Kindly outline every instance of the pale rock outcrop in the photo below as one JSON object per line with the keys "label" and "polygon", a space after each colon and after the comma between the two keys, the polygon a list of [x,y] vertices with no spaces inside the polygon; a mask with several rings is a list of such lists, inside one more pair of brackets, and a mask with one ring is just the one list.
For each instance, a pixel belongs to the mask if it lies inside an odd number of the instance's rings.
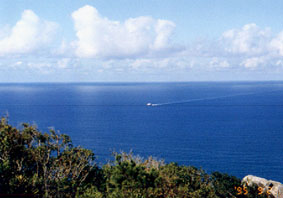
{"label": "pale rock outcrop", "polygon": [[283,198],[283,184],[282,184],[279,182],[274,181],[270,180],[267,180],[263,178],[258,177],[251,175],[246,175],[242,180],[242,184],[248,186],[252,186],[257,185],[255,186],[262,187],[264,190],[264,192],[269,192],[271,197],[278,198]]}

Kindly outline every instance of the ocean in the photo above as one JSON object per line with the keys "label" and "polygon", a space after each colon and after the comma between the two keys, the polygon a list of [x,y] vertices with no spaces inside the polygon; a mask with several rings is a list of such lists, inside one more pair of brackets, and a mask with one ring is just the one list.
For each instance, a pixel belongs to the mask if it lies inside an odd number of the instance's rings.
{"label": "ocean", "polygon": [[[149,156],[153,156],[166,162],[176,162],[181,165],[189,165],[201,167],[209,173],[216,171],[224,172],[241,178],[249,174],[283,182],[283,82],[186,82],[182,83],[60,83],[0,84],[0,115],[9,115],[9,123],[19,127],[24,122],[36,125],[41,131],[47,132],[51,127],[70,136],[74,144],[93,150],[96,156],[97,163],[101,165],[112,159],[111,151],[130,151],[145,158]],[[148,107],[147,103],[155,104]]]}

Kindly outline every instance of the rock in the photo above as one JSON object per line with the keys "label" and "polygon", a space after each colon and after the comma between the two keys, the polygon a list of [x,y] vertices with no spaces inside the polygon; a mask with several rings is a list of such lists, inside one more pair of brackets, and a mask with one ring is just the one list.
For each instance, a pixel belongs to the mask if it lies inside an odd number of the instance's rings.
{"label": "rock", "polygon": [[270,180],[267,180],[263,178],[258,177],[251,175],[246,175],[242,180],[242,184],[248,186],[252,186],[257,185],[255,186],[262,187],[264,190],[264,192],[269,192],[271,197],[278,198],[283,198],[283,184],[282,184],[279,182],[274,181]]}

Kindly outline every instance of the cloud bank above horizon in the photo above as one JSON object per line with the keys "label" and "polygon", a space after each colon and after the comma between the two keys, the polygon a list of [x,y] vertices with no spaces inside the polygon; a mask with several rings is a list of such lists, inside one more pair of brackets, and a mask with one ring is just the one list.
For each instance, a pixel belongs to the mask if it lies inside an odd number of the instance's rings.
{"label": "cloud bank above horizon", "polygon": [[105,76],[105,80],[118,73],[142,74],[147,82],[146,75],[169,75],[175,73],[174,81],[178,73],[232,72],[252,72],[283,73],[283,30],[273,34],[271,27],[260,27],[254,23],[243,24],[241,28],[233,28],[225,31],[215,39],[202,39],[189,43],[179,43],[174,39],[177,24],[173,21],[145,16],[141,16],[120,21],[115,21],[101,15],[95,7],[86,5],[70,13],[73,24],[73,32],[75,39],[68,41],[63,37],[60,23],[43,19],[32,10],[24,10],[19,20],[14,24],[10,24],[0,27],[0,68],[4,66],[6,70],[31,71],[30,73],[39,73],[43,75],[50,75],[56,72],[68,73],[73,72],[70,78],[75,78],[75,74],[81,73],[81,80],[91,72],[101,76],[105,73],[113,73]]}

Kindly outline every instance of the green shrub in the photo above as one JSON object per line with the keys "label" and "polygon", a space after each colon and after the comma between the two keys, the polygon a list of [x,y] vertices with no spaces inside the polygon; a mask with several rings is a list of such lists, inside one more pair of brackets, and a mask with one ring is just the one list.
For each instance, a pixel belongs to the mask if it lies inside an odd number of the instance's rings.
{"label": "green shrub", "polygon": [[258,195],[256,186],[247,188],[249,192],[247,195],[239,194],[235,188],[242,185],[240,179],[223,173],[215,172],[209,175],[204,170],[189,166],[180,166],[175,163],[166,164],[151,157],[144,159],[131,153],[114,153],[114,161],[101,167],[96,166],[94,153],[90,150],[79,147],[74,147],[68,135],[57,133],[53,129],[48,133],[41,133],[34,127],[27,124],[23,124],[20,130],[8,124],[7,120],[3,118],[0,123],[0,194],[22,194],[40,197],[67,197],[122,198],[197,198],[256,197],[268,197],[265,195]]}

